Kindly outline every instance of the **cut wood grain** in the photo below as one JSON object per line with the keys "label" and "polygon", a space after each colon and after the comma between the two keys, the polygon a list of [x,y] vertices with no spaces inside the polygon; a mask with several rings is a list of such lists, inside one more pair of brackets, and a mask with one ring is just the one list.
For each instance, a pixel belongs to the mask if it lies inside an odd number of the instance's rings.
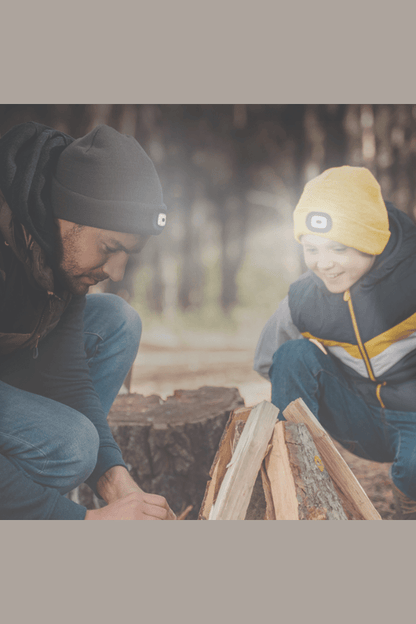
{"label": "cut wood grain", "polygon": [[231,459],[233,450],[233,442],[236,435],[236,428],[239,429],[242,425],[236,425],[237,422],[246,422],[251,412],[252,407],[242,407],[232,411],[227,422],[219,443],[219,446],[209,472],[209,479],[206,485],[205,493],[203,499],[199,514],[198,519],[203,520],[207,520],[209,516],[212,506],[216,499],[223,479],[227,470],[227,466]]}
{"label": "cut wood grain", "polygon": [[[221,440],[219,448],[210,471],[211,479],[208,481],[204,498],[199,515],[199,519],[208,519],[212,504],[216,499],[221,484],[226,472],[227,466],[231,459],[232,455],[235,450],[246,422],[253,407],[248,408],[241,408],[232,412]],[[255,482],[246,514],[245,520],[269,519],[266,512],[267,505],[265,496],[267,496],[262,483],[263,476],[259,473]],[[274,518],[273,513],[270,519]]]}
{"label": "cut wood grain", "polygon": [[228,520],[237,519],[244,520],[255,481],[258,474],[278,416],[279,410],[270,403],[264,401],[251,410],[230,463],[227,465],[227,469],[214,504],[212,504],[209,516],[210,520],[221,519]]}
{"label": "cut wood grain", "polygon": [[[265,519],[266,509],[266,502],[265,495],[262,483],[262,478],[260,470],[259,472],[254,485],[244,520],[260,520]],[[236,419],[235,424],[235,430],[232,448],[232,452],[234,453],[245,425],[245,421]]]}
{"label": "cut wood grain", "polygon": [[329,435],[306,405],[302,399],[297,399],[288,405],[283,414],[287,421],[297,423],[305,423],[312,437],[324,465],[335,485],[345,508],[351,509],[354,519],[381,520],[381,516],[374,507],[360,484],[334,445]]}
{"label": "cut wood grain", "polygon": [[265,466],[266,472],[270,486],[274,509],[275,519],[281,519],[296,520],[299,518],[298,513],[298,504],[294,479],[289,461],[289,457],[285,439],[284,423],[281,421],[274,426],[272,441],[272,446],[265,460]]}

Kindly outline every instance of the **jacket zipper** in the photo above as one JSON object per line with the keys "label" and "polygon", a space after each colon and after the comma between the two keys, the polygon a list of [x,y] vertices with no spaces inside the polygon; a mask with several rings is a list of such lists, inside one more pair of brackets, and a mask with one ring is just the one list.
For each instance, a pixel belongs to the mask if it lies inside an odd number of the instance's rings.
{"label": "jacket zipper", "polygon": [[[369,376],[372,381],[375,382],[377,381],[374,374],[371,364],[370,359],[361,338],[352,302],[351,295],[349,289],[344,292],[343,298],[348,304],[350,314],[359,349],[363,359]],[[386,385],[386,382],[382,382],[377,385],[376,390],[376,395],[379,402],[382,408],[386,408],[382,400],[380,395],[381,387]]]}

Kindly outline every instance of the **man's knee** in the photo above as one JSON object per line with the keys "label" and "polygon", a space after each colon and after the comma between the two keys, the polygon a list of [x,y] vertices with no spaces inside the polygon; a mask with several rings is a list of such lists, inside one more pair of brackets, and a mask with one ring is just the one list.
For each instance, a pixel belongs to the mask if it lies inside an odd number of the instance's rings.
{"label": "man's knee", "polygon": [[140,316],[134,308],[124,300],[118,297],[119,301],[117,303],[118,309],[118,313],[121,319],[123,319],[123,329],[125,333],[134,343],[138,349],[141,336],[142,328],[142,324]]}
{"label": "man's knee", "polygon": [[142,327],[142,323],[139,315],[133,307],[118,295],[107,293],[106,294],[88,295],[93,303],[100,307],[100,318],[107,324],[107,336],[116,335],[122,340],[126,347],[137,351],[141,337]]}
{"label": "man's knee", "polygon": [[42,480],[45,478],[49,481],[48,485],[57,489],[63,494],[83,483],[91,474],[96,466],[99,447],[99,436],[96,428],[86,417],[79,413],[75,412],[67,426],[60,436],[49,456]]}

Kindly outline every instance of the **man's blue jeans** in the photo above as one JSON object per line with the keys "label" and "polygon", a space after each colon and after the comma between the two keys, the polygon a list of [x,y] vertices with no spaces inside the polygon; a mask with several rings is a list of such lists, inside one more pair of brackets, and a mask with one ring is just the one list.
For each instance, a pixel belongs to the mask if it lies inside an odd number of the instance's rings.
{"label": "man's blue jeans", "polygon": [[[0,380],[0,452],[34,481],[42,485],[57,489],[63,495],[85,481],[94,469],[97,458],[99,439],[95,426],[81,413],[59,402],[21,389],[23,384],[18,388]],[[137,354],[141,332],[141,323],[138,314],[122,298],[109,294],[93,294],[87,296],[84,317],[84,344],[92,381],[106,416]]]}
{"label": "man's blue jeans", "polygon": [[392,479],[397,488],[416,501],[416,412],[405,412],[389,410],[367,404],[356,391],[332,356],[324,354],[316,345],[305,339],[286,342],[275,352],[269,374],[272,384],[272,403],[280,409],[279,419],[285,420],[282,413],[289,403],[301,397],[309,408],[332,437],[341,443],[346,449],[363,458],[379,462],[393,462],[391,473]]}

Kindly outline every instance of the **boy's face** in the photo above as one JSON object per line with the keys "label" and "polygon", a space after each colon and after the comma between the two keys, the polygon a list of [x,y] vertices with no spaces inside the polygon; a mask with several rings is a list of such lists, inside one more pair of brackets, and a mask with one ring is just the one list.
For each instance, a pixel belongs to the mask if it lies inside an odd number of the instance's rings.
{"label": "boy's face", "polygon": [[308,268],[312,270],[324,283],[327,289],[333,293],[341,293],[346,291],[366,273],[370,270],[375,260],[375,256],[369,255],[352,248],[326,238],[315,235],[309,234],[302,236],[301,241],[303,248],[305,262]]}

